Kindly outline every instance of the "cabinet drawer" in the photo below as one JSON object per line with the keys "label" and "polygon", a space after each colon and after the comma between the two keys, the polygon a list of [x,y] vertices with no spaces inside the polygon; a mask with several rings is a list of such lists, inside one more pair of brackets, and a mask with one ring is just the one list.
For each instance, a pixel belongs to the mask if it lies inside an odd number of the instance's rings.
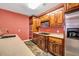
{"label": "cabinet drawer", "polygon": [[52,42],[60,43],[61,44],[62,43],[62,39],[57,38],[49,37],[49,41]]}

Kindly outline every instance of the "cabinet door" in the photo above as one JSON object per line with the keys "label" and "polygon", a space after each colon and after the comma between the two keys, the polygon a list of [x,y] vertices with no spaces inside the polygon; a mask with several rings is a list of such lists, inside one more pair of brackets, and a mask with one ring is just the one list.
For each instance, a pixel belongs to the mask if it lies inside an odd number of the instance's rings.
{"label": "cabinet door", "polygon": [[50,40],[48,43],[48,51],[52,53],[53,51],[53,44]]}
{"label": "cabinet door", "polygon": [[63,56],[64,54],[64,52],[62,48],[63,48],[63,44],[62,46],[61,44],[57,46],[59,46],[59,53],[58,54]]}
{"label": "cabinet door", "polygon": [[40,22],[38,18],[33,18],[33,22],[32,29],[33,32],[37,32],[39,30],[38,27],[39,25],[40,27]]}
{"label": "cabinet door", "polygon": [[33,20],[32,29],[33,32],[37,31],[36,30],[36,25],[35,27],[36,23],[36,22],[34,18],[31,20]]}
{"label": "cabinet door", "polygon": [[38,28],[41,24],[41,20],[38,18],[37,17],[36,24]]}
{"label": "cabinet door", "polygon": [[63,44],[62,43],[62,39],[55,38],[51,37],[49,37],[48,46],[48,51],[53,54],[59,56],[57,55],[62,55],[60,56],[64,55]]}
{"label": "cabinet door", "polygon": [[79,3],[66,3],[65,5],[64,3],[65,12],[73,10],[79,8]]}
{"label": "cabinet door", "polygon": [[37,42],[38,47],[43,50],[45,51],[45,37],[41,35],[37,35],[39,36]]}
{"label": "cabinet door", "polygon": [[40,17],[41,23],[44,19],[43,16]]}
{"label": "cabinet door", "polygon": [[50,20],[49,19],[49,15],[44,15],[40,17],[41,21],[42,22]]}
{"label": "cabinet door", "polygon": [[41,46],[42,50],[43,50],[47,49],[45,47],[45,38],[42,38],[41,42]]}
{"label": "cabinet door", "polygon": [[57,22],[57,26],[59,26],[63,25],[64,21],[63,22],[64,18],[64,12],[62,10],[58,10],[60,11],[57,11],[56,15],[57,19],[56,24]]}
{"label": "cabinet door", "polygon": [[41,43],[41,39],[40,35],[38,35],[37,45],[39,48]]}
{"label": "cabinet door", "polygon": [[55,14],[50,14],[49,17],[50,27],[54,27],[56,25],[56,21]]}
{"label": "cabinet door", "polygon": [[67,3],[64,3],[64,12],[67,12]]}
{"label": "cabinet door", "polygon": [[36,28],[33,24],[32,27],[32,32],[37,32]]}
{"label": "cabinet door", "polygon": [[68,3],[67,5],[67,9],[76,8],[74,7],[79,6],[79,3]]}
{"label": "cabinet door", "polygon": [[37,37],[38,39],[37,34],[33,33],[33,37],[32,41],[36,44],[37,42]]}
{"label": "cabinet door", "polygon": [[48,44],[48,51],[53,54],[54,51],[53,42],[49,37]]}

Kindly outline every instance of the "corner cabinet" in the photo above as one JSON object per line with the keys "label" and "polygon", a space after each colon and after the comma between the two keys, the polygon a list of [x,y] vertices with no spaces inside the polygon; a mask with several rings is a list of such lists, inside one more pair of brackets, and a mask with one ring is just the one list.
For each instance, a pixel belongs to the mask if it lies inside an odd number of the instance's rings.
{"label": "corner cabinet", "polygon": [[65,3],[64,6],[65,12],[71,11],[76,9],[79,8],[79,3]]}
{"label": "corner cabinet", "polygon": [[41,23],[41,21],[38,17],[36,21],[37,25],[36,23],[37,27],[40,27]]}
{"label": "corner cabinet", "polygon": [[39,30],[39,28],[41,24],[41,22],[39,18],[33,18],[32,30],[34,32],[40,31]]}
{"label": "corner cabinet", "polygon": [[49,37],[48,44],[48,51],[52,54],[58,56],[64,56],[64,39],[57,38],[51,37]]}
{"label": "corner cabinet", "polygon": [[36,19],[35,18],[31,19],[33,20],[32,28],[32,32],[36,32],[37,31],[36,26]]}

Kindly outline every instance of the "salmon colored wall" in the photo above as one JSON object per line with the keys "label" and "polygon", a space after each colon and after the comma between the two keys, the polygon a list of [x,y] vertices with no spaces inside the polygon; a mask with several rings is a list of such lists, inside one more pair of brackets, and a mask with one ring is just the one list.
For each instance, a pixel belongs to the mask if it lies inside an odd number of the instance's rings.
{"label": "salmon colored wall", "polygon": [[[47,29],[41,28],[40,31],[42,32],[46,32],[57,33],[64,33],[64,28],[62,27],[58,27],[60,28],[45,28]],[[57,32],[58,31],[60,32]]]}
{"label": "salmon colored wall", "polygon": [[29,17],[27,16],[16,13],[15,13],[1,9],[0,10],[0,29],[3,29],[1,28],[6,29],[7,29],[9,33],[14,34],[18,34],[22,40],[25,40],[29,38]]}

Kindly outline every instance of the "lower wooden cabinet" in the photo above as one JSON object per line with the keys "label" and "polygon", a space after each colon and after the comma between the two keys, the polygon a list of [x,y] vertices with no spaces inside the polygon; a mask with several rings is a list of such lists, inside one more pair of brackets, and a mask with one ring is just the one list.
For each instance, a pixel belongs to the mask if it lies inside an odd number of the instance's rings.
{"label": "lower wooden cabinet", "polygon": [[61,44],[58,44],[54,42],[49,42],[48,47],[48,51],[53,54],[58,56],[62,56],[63,54],[63,49],[61,48],[63,48]]}
{"label": "lower wooden cabinet", "polygon": [[64,54],[64,50],[63,47],[64,49],[63,44],[63,39],[55,38],[50,38],[49,36],[48,47],[48,51],[53,54],[59,56],[63,56]]}
{"label": "lower wooden cabinet", "polygon": [[47,51],[47,42],[46,44],[47,40],[47,37],[45,36],[33,33],[33,37],[32,41],[41,49],[45,51]]}
{"label": "lower wooden cabinet", "polygon": [[64,42],[63,44],[64,39],[57,38],[53,37],[46,36],[34,33],[33,34],[33,40],[32,41],[41,49],[46,52],[49,52],[54,55],[59,56],[63,56],[64,54]]}
{"label": "lower wooden cabinet", "polygon": [[36,45],[38,42],[38,37],[37,39],[38,35],[38,34],[33,33],[33,37],[32,40]]}
{"label": "lower wooden cabinet", "polygon": [[39,40],[38,38],[39,42],[38,45],[42,50],[46,51],[46,41],[45,36],[39,35]]}

